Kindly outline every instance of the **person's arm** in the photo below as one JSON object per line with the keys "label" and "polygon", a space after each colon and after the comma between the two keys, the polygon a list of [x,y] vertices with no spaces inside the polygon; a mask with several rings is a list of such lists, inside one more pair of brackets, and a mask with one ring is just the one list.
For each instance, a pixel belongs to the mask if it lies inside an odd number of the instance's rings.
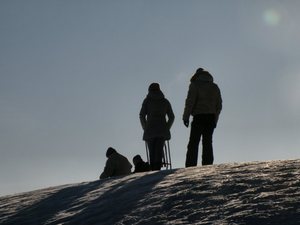
{"label": "person's arm", "polygon": [[175,116],[172,109],[171,105],[169,101],[167,101],[168,103],[168,108],[167,113],[168,119],[167,126],[169,130],[170,130],[173,124],[175,117]]}
{"label": "person's arm", "polygon": [[192,110],[195,104],[197,96],[197,90],[194,84],[192,82],[189,87],[189,88],[187,96],[185,103],[185,107],[183,116],[183,120],[184,122],[189,121],[189,118],[192,112]]}
{"label": "person's arm", "polygon": [[112,176],[114,171],[114,169],[110,160],[108,159],[105,166],[104,170],[101,174],[99,178],[102,179],[104,179]]}
{"label": "person's arm", "polygon": [[222,100],[221,93],[219,88],[217,88],[218,93],[218,97],[216,107],[216,119],[215,123],[217,124],[221,110],[222,110]]}
{"label": "person's arm", "polygon": [[140,116],[140,122],[143,129],[144,130],[146,129],[147,119],[146,121],[147,109],[147,104],[146,99],[145,99],[142,105],[142,108],[141,108],[139,116]]}

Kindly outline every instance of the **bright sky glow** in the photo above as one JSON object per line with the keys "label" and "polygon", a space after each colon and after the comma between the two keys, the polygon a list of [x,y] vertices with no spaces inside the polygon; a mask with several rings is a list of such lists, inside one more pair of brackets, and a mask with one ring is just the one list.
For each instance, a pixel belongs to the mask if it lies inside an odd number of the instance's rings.
{"label": "bright sky glow", "polygon": [[267,25],[271,26],[275,26],[279,25],[281,18],[281,16],[276,10],[272,9],[268,9],[270,10],[266,10],[263,15],[264,20]]}

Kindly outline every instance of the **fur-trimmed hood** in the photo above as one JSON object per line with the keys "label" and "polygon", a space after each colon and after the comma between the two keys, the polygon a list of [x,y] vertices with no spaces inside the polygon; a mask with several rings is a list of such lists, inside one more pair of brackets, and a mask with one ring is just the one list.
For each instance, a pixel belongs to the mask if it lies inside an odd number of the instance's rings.
{"label": "fur-trimmed hood", "polygon": [[197,71],[192,77],[190,80],[192,82],[212,82],[214,81],[213,76],[207,71],[203,71],[205,70],[199,71],[197,69]]}

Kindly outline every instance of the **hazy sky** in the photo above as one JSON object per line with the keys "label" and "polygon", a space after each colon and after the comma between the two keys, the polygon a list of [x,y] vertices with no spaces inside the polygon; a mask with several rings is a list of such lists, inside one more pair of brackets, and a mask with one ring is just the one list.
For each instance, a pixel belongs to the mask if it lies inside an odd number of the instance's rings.
{"label": "hazy sky", "polygon": [[105,153],[108,146],[114,147],[131,161],[136,153],[146,158],[139,117],[140,108],[150,82],[159,82],[162,90],[171,103],[176,117],[171,131],[172,139],[170,143],[174,168],[184,167],[189,131],[182,123],[182,115],[190,77],[199,66],[209,70],[222,91],[223,109],[214,137],[215,164],[222,163],[300,158],[300,44],[300,0],[275,1],[257,0],[246,1],[234,0],[221,1],[217,0],[120,0],[94,1],[88,0],[18,1],[2,0],[0,5],[0,195],[4,195],[56,185],[97,179],[105,164]]}

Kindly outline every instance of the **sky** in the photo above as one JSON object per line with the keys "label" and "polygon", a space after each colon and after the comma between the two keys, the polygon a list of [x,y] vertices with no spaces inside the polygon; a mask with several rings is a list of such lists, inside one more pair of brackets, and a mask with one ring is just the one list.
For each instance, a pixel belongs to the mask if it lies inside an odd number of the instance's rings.
{"label": "sky", "polygon": [[146,160],[145,148],[139,117],[139,112],[150,83],[159,82],[163,92],[172,105],[176,118],[171,130],[172,138],[170,143],[173,168],[184,168],[186,149],[190,131],[182,124],[182,115],[190,78],[198,67],[202,67],[210,72],[221,90],[223,101],[223,108],[214,136],[214,146],[215,164],[282,159],[296,159],[300,157],[300,117],[300,63],[300,28],[299,1],[261,0],[246,1],[232,0],[221,2],[217,0],[161,0],[100,1],[92,0],[39,1],[2,0],[0,6],[0,196],[57,185],[98,179],[104,167],[106,150],[110,145],[131,161],[134,155],[139,154]]}

